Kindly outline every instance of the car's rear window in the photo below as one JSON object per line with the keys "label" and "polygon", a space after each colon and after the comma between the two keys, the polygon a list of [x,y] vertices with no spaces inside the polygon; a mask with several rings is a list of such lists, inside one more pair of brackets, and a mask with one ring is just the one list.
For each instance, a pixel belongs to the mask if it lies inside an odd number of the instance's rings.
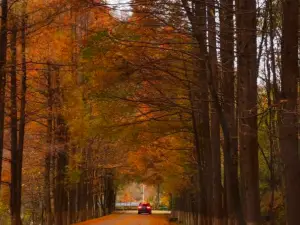
{"label": "car's rear window", "polygon": [[150,204],[142,204],[142,206],[150,206]]}

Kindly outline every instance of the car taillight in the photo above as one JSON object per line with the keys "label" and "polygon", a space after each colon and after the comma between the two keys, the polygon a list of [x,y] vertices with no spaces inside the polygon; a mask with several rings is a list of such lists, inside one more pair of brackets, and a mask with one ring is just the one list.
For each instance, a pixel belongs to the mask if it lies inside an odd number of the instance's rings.
{"label": "car taillight", "polygon": [[138,209],[141,209],[143,207],[139,206],[138,205]]}
{"label": "car taillight", "polygon": [[147,209],[151,209],[151,207],[149,206],[147,206]]}

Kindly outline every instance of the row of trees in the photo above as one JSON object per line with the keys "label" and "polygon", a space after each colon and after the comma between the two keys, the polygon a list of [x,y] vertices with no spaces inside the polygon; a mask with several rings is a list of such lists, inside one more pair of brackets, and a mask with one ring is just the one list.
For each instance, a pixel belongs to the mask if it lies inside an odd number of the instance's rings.
{"label": "row of trees", "polygon": [[[3,202],[8,191],[5,184],[9,185],[11,204],[11,215],[13,224],[20,224],[21,206],[23,222],[41,222],[48,224],[67,224],[112,212],[117,185],[134,179],[144,183],[158,186],[173,195],[174,215],[190,224],[260,224],[266,222],[273,224],[297,224],[297,205],[299,193],[298,120],[298,4],[296,0],[277,1],[231,0],[132,1],[113,18],[110,14],[111,10],[98,1],[45,2],[20,0],[16,2],[2,2],[0,61],[1,76],[0,111],[0,151],[3,164],[2,174],[6,175],[6,164],[11,166],[9,180],[2,179],[2,190]],[[129,11],[126,17],[119,16]],[[21,190],[23,194],[21,205]]]}
{"label": "row of trees", "polygon": [[[122,114],[128,119],[119,121],[118,126],[132,126],[144,133],[137,138],[142,144],[134,154],[141,152],[139,159],[144,165],[133,165],[138,174],[151,174],[142,177],[143,181],[164,183],[166,190],[171,183],[170,191],[177,195],[178,213],[181,220],[187,220],[191,224],[259,224],[264,223],[281,224],[285,221],[289,224],[297,224],[298,163],[298,59],[298,5],[297,1],[267,1],[263,2],[251,1],[202,1],[174,2],[158,1],[145,2],[135,1],[132,7],[133,14],[124,25],[109,31],[87,45],[89,50],[85,56],[84,67],[92,69],[86,76],[90,78],[102,73],[113,80],[103,80],[107,86],[98,98],[107,101],[113,101],[135,107],[136,111]],[[170,160],[178,168],[177,182],[186,184],[179,187],[173,181],[173,172],[163,170]],[[112,53],[119,56],[114,60],[104,62]],[[96,84],[97,80],[91,79],[85,85]],[[108,70],[95,70],[95,65]],[[115,75],[119,71],[123,76]],[[166,156],[175,159],[169,160]]]}
{"label": "row of trees", "polygon": [[[298,61],[298,1],[269,1],[261,2],[241,0],[237,1],[181,1],[191,25],[191,34],[197,42],[196,74],[198,78],[197,85],[198,89],[195,93],[201,103],[198,107],[192,98],[190,103],[197,106],[191,111],[196,115],[193,119],[193,128],[195,136],[195,150],[197,157],[198,172],[195,181],[199,186],[198,192],[193,192],[189,195],[185,194],[178,201],[179,210],[187,212],[182,220],[198,221],[202,224],[259,224],[266,222],[273,224],[282,224],[284,220],[289,224],[297,224],[297,202],[299,190],[298,183],[299,170],[298,141],[298,78],[299,74]],[[284,196],[279,204],[276,194]],[[259,186],[266,181],[268,186],[263,188]],[[262,204],[265,217],[261,217],[261,206]],[[182,204],[183,199],[189,199],[188,203]],[[224,150],[222,156],[220,162],[220,149]],[[219,131],[221,127],[221,136]],[[200,109],[201,113],[197,114]]]}
{"label": "row of trees", "polygon": [[[104,139],[96,134],[75,133],[76,124],[68,124],[68,119],[72,113],[67,107],[70,102],[68,87],[80,89],[80,75],[77,69],[80,51],[87,36],[97,27],[102,27],[104,23],[98,24],[97,19],[90,23],[88,19],[100,17],[104,20],[113,20],[108,13],[108,9],[86,1],[75,2],[53,1],[33,1],[27,0],[11,1],[3,0],[1,4],[0,69],[1,73],[0,94],[0,168],[1,205],[8,207],[1,207],[0,217],[0,223],[17,225],[24,224],[68,224],[107,214],[113,211],[116,193],[114,166],[109,166],[111,155],[108,151],[109,145],[101,140]],[[83,96],[78,96],[78,100],[83,101]],[[96,151],[101,144],[101,151]],[[76,123],[81,123],[78,117]],[[102,157],[97,156],[102,153]]]}

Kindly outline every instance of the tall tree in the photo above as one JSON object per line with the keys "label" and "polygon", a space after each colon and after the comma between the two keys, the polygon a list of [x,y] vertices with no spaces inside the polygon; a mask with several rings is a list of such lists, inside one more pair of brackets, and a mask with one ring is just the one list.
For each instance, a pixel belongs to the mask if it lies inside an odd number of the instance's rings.
{"label": "tall tree", "polygon": [[6,76],[6,72],[5,65],[6,67],[7,46],[7,29],[8,7],[8,2],[7,0],[3,0],[2,2],[1,0],[1,18],[0,39],[0,187],[1,189],[2,173],[3,152],[4,144],[4,132],[5,112],[5,98]]}
{"label": "tall tree", "polygon": [[286,196],[287,224],[292,225],[299,223],[299,215],[298,206],[300,199],[300,167],[299,156],[298,129],[296,125],[298,123],[297,116],[297,106],[299,70],[298,61],[298,26],[299,20],[297,19],[299,15],[299,0],[287,0],[283,2],[283,16],[282,39],[282,53],[281,60],[282,58],[281,94],[281,105],[279,130],[280,136],[280,144],[282,159],[284,164],[285,176],[285,194]]}
{"label": "tall tree", "polygon": [[[234,43],[233,4],[233,0],[221,0],[220,15],[220,53],[223,79],[222,80],[223,106],[226,119],[230,133],[230,156],[232,159],[231,171],[232,181],[232,185],[236,187],[239,185],[238,178],[238,149],[237,126],[237,122],[235,102],[235,84],[234,59]],[[235,209],[235,205],[232,197],[230,197],[230,187],[228,178],[226,176],[225,180],[226,202],[226,211],[228,218],[228,225],[234,224],[237,217]],[[225,162],[224,166],[226,171],[229,168]]]}
{"label": "tall tree", "polygon": [[[223,145],[224,157],[226,183],[228,194],[227,199],[232,200],[233,204],[233,208],[238,218],[240,224],[244,224],[244,220],[242,211],[240,205],[241,204],[240,200],[239,187],[236,180],[236,170],[234,167],[234,159],[231,155],[231,137],[227,119],[221,106],[212,75],[213,73],[212,69],[208,66],[211,60],[207,55],[205,31],[205,26],[206,22],[205,17],[206,10],[205,9],[206,6],[205,1],[192,1],[192,8],[187,0],[182,0],[183,6],[187,15],[192,26],[193,35],[197,41],[201,54],[199,57],[200,65],[202,64],[201,76],[204,76],[204,80],[208,86],[214,103],[216,111],[219,117],[222,130],[224,137],[224,147]],[[204,113],[208,108],[201,107]],[[202,85],[201,90],[206,90]],[[200,99],[203,100],[204,98]]]}
{"label": "tall tree", "polygon": [[[211,136],[212,168],[212,188],[213,192],[211,200],[212,200],[212,223],[215,225],[221,225],[223,220],[222,203],[222,185],[221,176],[220,137],[220,125],[219,116],[216,109],[216,104],[211,104]],[[211,71],[215,89],[219,94],[220,81],[220,77],[218,69],[217,51],[216,44],[216,28],[215,13],[216,1],[212,1],[211,5],[208,5],[208,34],[209,54]]]}
{"label": "tall tree", "polygon": [[20,171],[22,165],[20,161],[20,156],[18,146],[18,118],[17,95],[17,28],[18,30],[15,18],[14,17],[14,23],[12,29],[10,44],[11,52],[11,71],[10,75],[11,85],[10,89],[11,95],[10,97],[11,101],[11,109],[10,113],[11,123],[11,180],[11,215],[12,225],[21,225],[21,182]]}
{"label": "tall tree", "polygon": [[259,224],[260,218],[259,180],[258,169],[258,151],[257,128],[257,66],[256,53],[257,49],[256,40],[256,0],[238,0],[237,3],[236,17],[237,31],[237,65],[238,87],[239,136],[240,161],[242,189],[244,196],[244,206],[246,223],[250,225]]}
{"label": "tall tree", "polygon": [[61,85],[60,69],[58,65],[54,69],[55,74],[53,78],[54,80],[54,90],[53,95],[55,103],[56,110],[55,121],[55,140],[57,153],[55,159],[55,176],[54,180],[55,184],[54,191],[54,205],[55,225],[66,225],[68,217],[68,195],[65,184],[66,174],[66,167],[68,164],[68,158],[67,151],[68,147],[67,145],[68,141],[67,126],[64,118],[62,113],[63,99],[63,91]]}
{"label": "tall tree", "polygon": [[51,197],[51,164],[53,157],[52,158],[53,150],[53,143],[54,137],[53,133],[54,127],[53,125],[54,121],[54,109],[53,104],[54,106],[53,91],[53,76],[50,63],[48,63],[47,66],[46,79],[47,77],[47,142],[48,146],[47,147],[47,151],[45,157],[45,162],[44,183],[44,201],[45,219],[46,225],[51,225],[52,223],[52,218]]}

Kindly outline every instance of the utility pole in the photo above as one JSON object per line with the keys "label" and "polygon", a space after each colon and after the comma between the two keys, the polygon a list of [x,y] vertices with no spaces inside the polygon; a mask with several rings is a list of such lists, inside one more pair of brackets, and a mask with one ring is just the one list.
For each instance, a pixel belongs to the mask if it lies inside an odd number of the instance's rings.
{"label": "utility pole", "polygon": [[146,185],[142,184],[142,195],[143,203],[145,200],[145,186]]}

